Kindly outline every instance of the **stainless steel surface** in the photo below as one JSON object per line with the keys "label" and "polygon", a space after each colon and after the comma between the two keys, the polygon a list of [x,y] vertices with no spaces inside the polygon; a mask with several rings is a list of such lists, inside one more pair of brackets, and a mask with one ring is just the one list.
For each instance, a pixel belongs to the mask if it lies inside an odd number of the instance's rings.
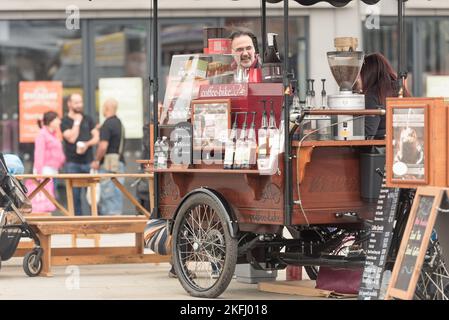
{"label": "stainless steel surface", "polygon": [[[338,125],[334,125],[333,134],[335,140],[365,140],[364,123],[364,116],[359,116],[344,115],[340,116],[332,116],[332,123],[338,122]],[[365,110],[365,99],[364,95],[349,93],[342,93],[338,95],[328,95],[328,104],[330,109],[335,110],[344,110],[348,109],[357,110]]]}

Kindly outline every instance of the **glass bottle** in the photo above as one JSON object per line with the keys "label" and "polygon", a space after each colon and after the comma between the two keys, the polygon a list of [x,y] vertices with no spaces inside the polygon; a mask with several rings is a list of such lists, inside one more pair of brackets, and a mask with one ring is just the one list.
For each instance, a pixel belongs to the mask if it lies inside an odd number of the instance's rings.
{"label": "glass bottle", "polygon": [[284,146],[285,138],[285,131],[284,127],[285,123],[284,110],[284,104],[282,107],[280,120],[279,131],[279,153],[283,153],[285,149],[285,144]]}
{"label": "glass bottle", "polygon": [[248,131],[247,144],[247,153],[245,161],[243,166],[245,169],[249,169],[253,167],[256,163],[256,155],[257,145],[255,131],[255,122],[256,112],[251,112],[253,116],[253,118],[250,127]]}
{"label": "glass bottle", "polygon": [[[319,130],[318,133],[318,140],[332,140],[331,116],[329,115],[321,115],[317,121],[317,125]],[[327,104],[327,94],[325,88],[325,83],[326,79],[321,79],[322,83],[321,100],[321,104],[320,109],[324,110],[328,109]]]}
{"label": "glass bottle", "polygon": [[160,150],[158,160],[158,169],[167,169],[168,167],[168,157],[169,149],[168,138],[165,136],[163,136],[160,145]]}
{"label": "glass bottle", "polygon": [[224,169],[232,169],[234,163],[236,148],[237,126],[237,122],[238,114],[236,111],[234,120],[230,134],[226,142],[225,147]]}
{"label": "glass bottle", "polygon": [[278,137],[278,130],[276,124],[275,114],[274,109],[274,103],[272,99],[270,102],[270,116],[269,120],[268,137],[268,146],[269,154],[271,154],[273,148],[273,152],[275,150],[274,149],[278,148],[278,142],[279,144]]}
{"label": "glass bottle", "polygon": [[259,159],[263,159],[267,158],[268,154],[268,140],[267,142],[268,134],[268,123],[266,107],[266,100],[262,100],[264,110],[263,113],[261,121],[261,125],[258,131],[258,157]]}
{"label": "glass bottle", "polygon": [[265,53],[264,59],[264,63],[279,63],[281,62],[279,53],[278,51],[276,38],[277,34],[275,33],[267,33],[267,49]]}
{"label": "glass bottle", "polygon": [[[307,136],[306,140],[316,140],[317,135],[314,131],[317,127],[317,121],[315,116],[308,116],[310,115],[304,117],[302,128],[302,137]],[[307,79],[307,84],[308,88],[306,92],[306,102],[305,109],[310,110],[314,109],[316,105],[315,98],[315,92],[313,87],[314,83],[314,79]]]}
{"label": "glass bottle", "polygon": [[160,145],[162,141],[161,142],[161,137],[158,137],[157,140],[154,145],[154,150],[153,165],[154,169],[158,170],[157,169],[159,168],[158,159],[160,155],[161,149]]}
{"label": "glass bottle", "polygon": [[242,169],[244,165],[247,146],[247,116],[248,112],[245,112],[245,116],[241,131],[240,136],[236,143],[236,149],[235,158],[234,169]]}

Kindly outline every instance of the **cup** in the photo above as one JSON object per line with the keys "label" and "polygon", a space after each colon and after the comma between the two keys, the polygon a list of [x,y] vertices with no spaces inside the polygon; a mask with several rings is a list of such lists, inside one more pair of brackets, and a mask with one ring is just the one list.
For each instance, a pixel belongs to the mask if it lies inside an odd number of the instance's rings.
{"label": "cup", "polygon": [[76,144],[76,153],[79,154],[84,154],[86,150],[85,147],[86,147],[86,143],[82,141],[78,141]]}

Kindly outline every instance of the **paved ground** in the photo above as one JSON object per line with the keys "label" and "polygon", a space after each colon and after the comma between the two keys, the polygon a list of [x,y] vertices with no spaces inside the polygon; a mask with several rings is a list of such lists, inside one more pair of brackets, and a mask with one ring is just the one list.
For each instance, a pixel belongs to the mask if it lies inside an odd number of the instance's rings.
{"label": "paved ground", "polygon": [[[0,272],[0,300],[9,299],[128,299],[136,300],[145,299],[164,299],[177,300],[194,299],[183,290],[177,279],[168,278],[169,264],[134,264],[67,266],[53,267],[53,277],[48,278],[42,277],[30,278],[22,271],[22,258],[14,258],[3,263]],[[298,296],[268,293],[259,291],[256,284],[248,284],[239,282],[234,279],[221,297],[223,299],[238,299],[249,300],[266,299],[270,300],[277,299],[290,299],[307,300],[312,298]],[[132,245],[134,239],[133,235],[104,235],[101,240],[103,245]],[[54,236],[53,243],[57,246],[67,246],[71,243],[69,236]],[[88,246],[92,240],[86,239],[79,240],[80,246]],[[278,273],[278,280],[285,280],[285,270]]]}

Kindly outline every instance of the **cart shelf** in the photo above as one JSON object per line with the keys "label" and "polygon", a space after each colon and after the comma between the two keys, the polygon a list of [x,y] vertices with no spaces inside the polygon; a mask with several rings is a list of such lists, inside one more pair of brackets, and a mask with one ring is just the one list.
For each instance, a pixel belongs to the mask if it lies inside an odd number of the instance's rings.
{"label": "cart shelf", "polygon": [[[163,173],[169,174],[171,178],[177,187],[181,197],[191,190],[189,187],[195,175],[212,175],[219,174],[230,175],[234,177],[233,179],[243,179],[253,192],[254,199],[258,200],[261,198],[263,190],[272,179],[272,175],[262,175],[259,170],[255,169],[236,170],[219,168],[193,168],[171,167],[167,169],[153,169],[152,160],[137,160],[138,163],[145,164],[147,165],[146,172]],[[279,171],[274,176],[280,175]]]}
{"label": "cart shelf", "polygon": [[[356,146],[382,146],[386,145],[386,140],[356,140],[340,141],[334,140],[318,141],[314,141],[308,140],[310,141],[304,141],[301,143],[301,147],[336,147],[349,146],[347,147]],[[293,147],[299,147],[299,141],[293,141],[292,144]]]}
{"label": "cart shelf", "polygon": [[234,170],[232,169],[221,169],[217,168],[217,169],[212,168],[212,169],[190,168],[177,168],[159,169],[155,169],[151,166],[145,169],[149,172],[164,173],[199,173],[212,174],[210,173],[219,174],[241,174],[260,175],[260,174],[259,170],[255,169]]}

